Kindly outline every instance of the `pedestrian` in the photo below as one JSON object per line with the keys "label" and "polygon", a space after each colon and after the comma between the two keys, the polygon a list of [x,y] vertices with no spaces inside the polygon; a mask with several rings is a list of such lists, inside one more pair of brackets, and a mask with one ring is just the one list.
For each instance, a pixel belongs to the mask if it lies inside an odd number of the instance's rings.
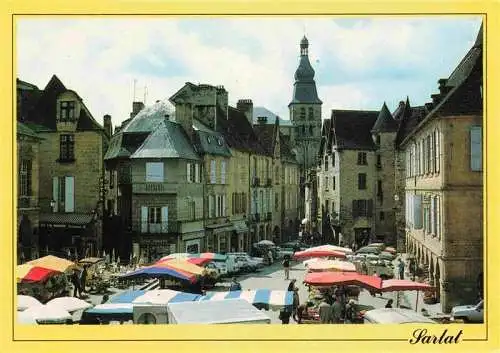
{"label": "pedestrian", "polygon": [[85,265],[84,266],[80,276],[81,286],[81,291],[82,293],[86,292],[86,282],[88,273],[87,268],[89,266]]}
{"label": "pedestrian", "polygon": [[338,323],[342,323],[342,313],[344,309],[344,308],[340,300],[340,298],[335,297],[334,299],[334,303],[333,303],[331,308],[332,316],[332,322],[337,324]]}
{"label": "pedestrian", "polygon": [[295,287],[296,279],[292,279],[289,284],[287,290],[288,291],[294,291]]}
{"label": "pedestrian", "polygon": [[274,261],[273,260],[273,255],[271,249],[269,249],[268,252],[269,264],[272,265]]}
{"label": "pedestrian", "polygon": [[242,288],[240,283],[238,282],[236,277],[234,277],[230,286],[230,291],[241,291]]}
{"label": "pedestrian", "polygon": [[393,299],[389,299],[386,305],[385,304],[385,308],[392,308],[393,306],[392,307],[393,301]]}
{"label": "pedestrian", "polygon": [[363,274],[367,275],[368,273],[368,269],[367,260],[362,260],[361,265],[363,273]]}
{"label": "pedestrian", "polygon": [[290,268],[290,261],[288,257],[285,257],[282,264],[283,264],[284,273],[285,277],[285,280],[289,280]]}
{"label": "pedestrian", "polygon": [[398,266],[399,274],[399,279],[404,279],[405,264],[401,258],[399,258]]}
{"label": "pedestrian", "polygon": [[282,324],[289,324],[291,315],[291,313],[290,311],[286,309],[282,309],[279,314],[279,318],[282,322]]}
{"label": "pedestrian", "polygon": [[345,310],[345,323],[354,323],[355,315],[356,311],[355,306],[355,301],[352,299],[351,298],[347,304],[346,303]]}
{"label": "pedestrian", "polygon": [[354,240],[353,243],[351,245],[351,250],[355,253],[357,250],[356,242]]}
{"label": "pedestrian", "polygon": [[330,302],[326,296],[325,297],[320,304],[318,308],[318,311],[321,323],[324,324],[332,323],[333,320],[332,315],[332,308]]}
{"label": "pedestrian", "polygon": [[297,311],[300,304],[300,300],[297,287],[294,288],[293,296],[292,315],[293,320],[296,322],[298,322]]}
{"label": "pedestrian", "polygon": [[74,269],[72,274],[71,275],[71,282],[74,288],[74,291],[73,296],[76,297],[81,296],[81,291],[79,274],[77,269]]}

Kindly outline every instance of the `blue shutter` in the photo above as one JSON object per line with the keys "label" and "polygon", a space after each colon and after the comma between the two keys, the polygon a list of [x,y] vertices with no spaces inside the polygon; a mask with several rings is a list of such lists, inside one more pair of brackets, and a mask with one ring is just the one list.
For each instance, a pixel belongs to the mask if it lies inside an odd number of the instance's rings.
{"label": "blue shutter", "polygon": [[65,212],[74,212],[74,177],[72,176],[69,176],[65,177]]}
{"label": "blue shutter", "polygon": [[478,126],[473,126],[475,127],[471,127],[470,134],[470,155],[471,171],[482,171],[482,127]]}

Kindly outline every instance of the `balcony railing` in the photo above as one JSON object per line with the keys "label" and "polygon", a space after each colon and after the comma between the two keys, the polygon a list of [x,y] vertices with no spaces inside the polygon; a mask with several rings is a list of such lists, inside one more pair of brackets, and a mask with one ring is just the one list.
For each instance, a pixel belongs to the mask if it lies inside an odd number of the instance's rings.
{"label": "balcony railing", "polygon": [[21,209],[25,209],[34,208],[38,207],[37,198],[33,196],[19,196],[18,199],[18,208]]}
{"label": "balcony railing", "polygon": [[164,193],[177,193],[178,191],[179,184],[171,183],[134,183],[132,186],[132,191],[135,193],[143,193],[147,194]]}
{"label": "balcony railing", "polygon": [[168,221],[170,222],[150,223],[143,223],[141,222],[139,226],[139,232],[142,234],[163,234],[174,233],[179,232],[179,222],[173,221]]}

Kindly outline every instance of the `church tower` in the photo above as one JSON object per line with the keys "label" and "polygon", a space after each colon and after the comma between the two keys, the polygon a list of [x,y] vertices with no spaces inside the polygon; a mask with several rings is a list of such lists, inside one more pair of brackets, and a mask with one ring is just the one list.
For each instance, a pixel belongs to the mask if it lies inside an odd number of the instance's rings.
{"label": "church tower", "polygon": [[317,200],[317,187],[316,168],[321,138],[322,118],[321,112],[322,102],[318,96],[314,78],[315,72],[310,63],[308,55],[308,51],[309,43],[305,35],[300,42],[300,60],[299,65],[295,73],[295,80],[292,100],[289,104],[290,121],[291,121],[293,128],[291,136],[291,145],[300,166],[300,190],[299,213],[301,218],[304,217],[309,220],[305,229],[307,232],[314,232],[317,228],[316,222],[318,213]]}
{"label": "church tower", "polygon": [[321,138],[321,129],[322,117],[321,113],[322,103],[318,96],[314,78],[315,72],[310,63],[308,55],[308,51],[309,43],[305,35],[300,42],[300,60],[299,65],[295,73],[295,80],[292,100],[289,104],[290,121],[292,122],[293,128],[291,136],[291,143],[303,171],[315,166]]}

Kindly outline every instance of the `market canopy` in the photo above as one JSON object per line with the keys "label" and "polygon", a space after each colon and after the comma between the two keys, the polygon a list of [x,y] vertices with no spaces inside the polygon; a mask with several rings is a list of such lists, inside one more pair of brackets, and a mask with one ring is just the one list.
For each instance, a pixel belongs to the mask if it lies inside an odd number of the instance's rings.
{"label": "market canopy", "polygon": [[318,257],[329,257],[342,258],[346,258],[346,254],[342,252],[338,251],[328,250],[314,250],[308,249],[306,250],[294,253],[293,257],[297,259],[305,258]]}
{"label": "market canopy", "polygon": [[218,301],[228,299],[243,299],[260,309],[267,309],[280,310],[285,307],[292,306],[293,302],[293,292],[280,290],[260,289],[255,290],[232,291],[226,292],[210,292],[198,300],[203,301]]}
{"label": "market canopy", "polygon": [[17,311],[23,311],[33,306],[38,306],[43,305],[39,300],[31,296],[25,295],[17,295]]}
{"label": "market canopy", "polygon": [[206,270],[204,268],[191,263],[184,259],[167,259],[162,261],[157,262],[154,266],[166,267],[192,274],[197,275],[203,275]]}
{"label": "market canopy", "polygon": [[54,270],[41,267],[27,263],[27,264],[18,265],[16,268],[16,275],[17,283],[26,282],[43,282],[52,276],[61,272]]}
{"label": "market canopy", "polygon": [[155,264],[155,265],[144,267],[120,276],[120,278],[135,278],[139,277],[162,278],[173,278],[184,281],[195,282],[196,278],[196,275],[181,270],[166,266],[162,264]]}
{"label": "market canopy", "polygon": [[353,252],[353,250],[349,248],[326,244],[327,245],[324,245],[313,247],[306,249],[309,251],[321,250],[334,251],[342,252],[346,254],[352,254]]}
{"label": "market canopy", "polygon": [[307,274],[304,281],[305,283],[316,286],[350,285],[357,285],[372,290],[380,290],[382,286],[382,279],[379,277],[360,274],[352,272],[313,272]]}
{"label": "market canopy", "polygon": [[352,263],[347,261],[329,260],[320,260],[318,261],[311,262],[307,264],[308,270],[312,272],[315,271],[329,271],[350,272],[356,272],[356,266]]}
{"label": "market canopy", "polygon": [[211,260],[216,261],[226,261],[227,257],[227,255],[220,254],[216,253],[207,252],[203,253],[175,253],[162,257],[159,261],[163,261],[169,259],[181,259],[198,258],[202,258]]}
{"label": "market canopy", "polygon": [[433,288],[432,286],[426,283],[422,283],[409,280],[393,279],[389,279],[382,282],[381,292],[400,291],[413,291],[432,290]]}
{"label": "market canopy", "polygon": [[51,255],[49,255],[44,257],[33,260],[28,262],[28,264],[48,269],[60,272],[65,272],[73,268],[77,267],[75,263],[66,259],[61,258]]}

